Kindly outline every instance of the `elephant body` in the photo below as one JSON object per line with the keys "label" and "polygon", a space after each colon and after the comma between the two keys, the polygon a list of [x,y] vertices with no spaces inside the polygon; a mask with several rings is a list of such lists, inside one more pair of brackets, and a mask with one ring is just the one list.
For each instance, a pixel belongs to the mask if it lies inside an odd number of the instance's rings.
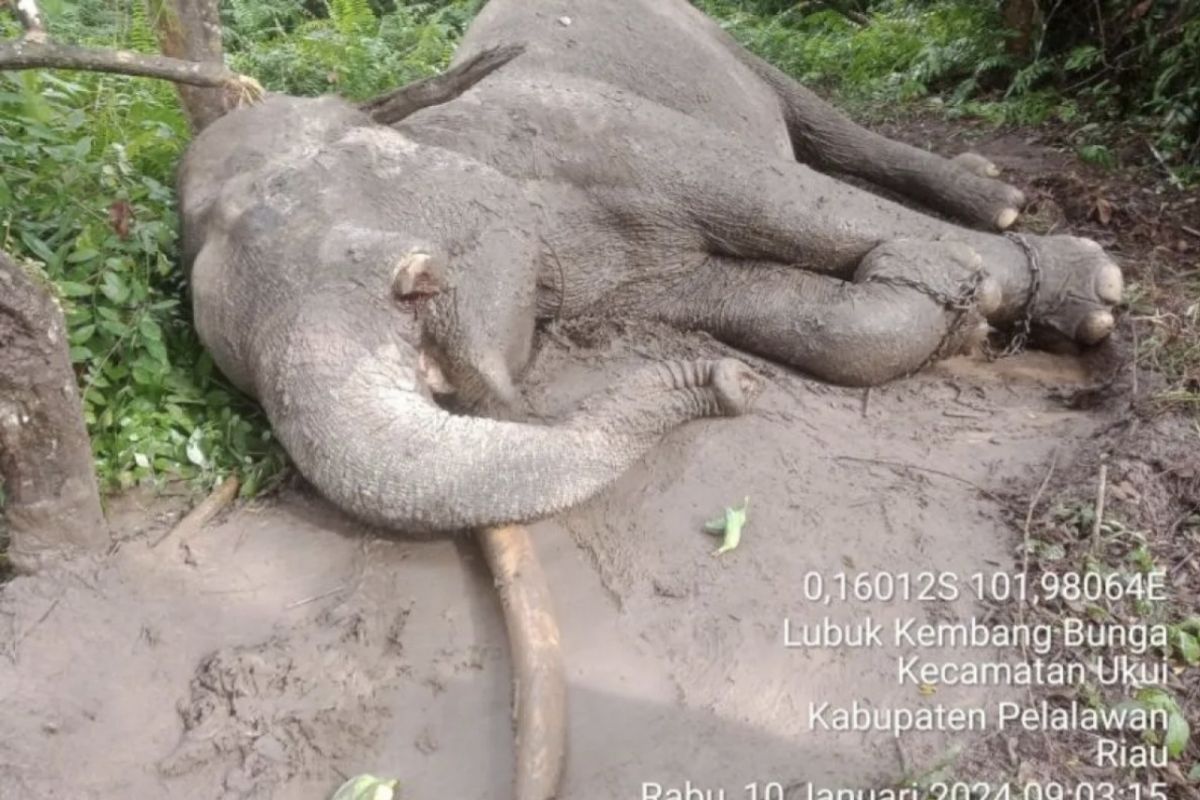
{"label": "elephant body", "polygon": [[[538,321],[593,313],[661,319],[838,382],[870,385],[910,372],[944,351],[984,318],[998,324],[1024,318],[1087,344],[1107,336],[1121,288],[1119,271],[1096,244],[1068,237],[1013,239],[948,222],[830,177],[844,174],[976,226],[1010,226],[1023,200],[1019,192],[987,175],[992,166],[976,155],[949,160],[870,134],[733,42],[718,26],[683,0],[490,0],[473,23],[456,58],[460,62],[498,45],[523,45],[524,53],[462,95],[385,127],[342,99],[276,97],[217,121],[196,138],[180,171],[181,208],[198,331],[223,372],[262,403],[278,436],[303,474],[331,499],[358,516],[393,527],[448,529],[522,521],[555,512],[596,492],[674,426],[693,418],[741,413],[757,382],[736,360],[681,362],[648,366],[553,426],[487,418],[511,413]],[[472,416],[450,413],[441,406],[449,392]]]}

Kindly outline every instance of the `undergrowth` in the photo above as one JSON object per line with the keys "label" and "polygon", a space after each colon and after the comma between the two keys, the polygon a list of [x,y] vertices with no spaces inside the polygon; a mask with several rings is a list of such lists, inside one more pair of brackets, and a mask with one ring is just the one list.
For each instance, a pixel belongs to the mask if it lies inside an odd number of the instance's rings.
{"label": "undergrowth", "polygon": [[1119,157],[1111,146],[1137,130],[1173,171],[1173,181],[1180,188],[1200,181],[1200,0],[1166,0],[1155,4],[1116,0],[1098,0],[1081,14],[1068,3],[1047,4],[1050,12],[1028,58],[1011,55],[998,5],[994,0],[877,0],[857,3],[865,10],[848,15],[840,3],[781,3],[770,0],[694,0],[749,48],[811,86],[821,87],[867,115],[928,99],[949,116],[970,115],[998,124],[1039,125],[1052,121],[1073,125],[1080,131],[1078,151],[1082,159],[1113,167]]}

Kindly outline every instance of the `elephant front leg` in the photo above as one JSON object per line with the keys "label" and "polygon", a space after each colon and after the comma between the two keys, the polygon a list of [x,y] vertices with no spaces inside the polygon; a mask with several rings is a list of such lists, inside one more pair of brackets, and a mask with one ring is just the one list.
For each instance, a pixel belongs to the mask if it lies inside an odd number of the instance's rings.
{"label": "elephant front leg", "polygon": [[875,385],[916,371],[936,358],[951,355],[981,336],[984,316],[993,312],[1000,301],[1000,287],[981,272],[979,255],[963,244],[898,241],[876,247],[862,260],[852,282],[765,262],[713,257],[686,277],[663,288],[647,308],[647,314],[681,327],[700,328],[736,347],[796,367],[823,380],[846,385]]}

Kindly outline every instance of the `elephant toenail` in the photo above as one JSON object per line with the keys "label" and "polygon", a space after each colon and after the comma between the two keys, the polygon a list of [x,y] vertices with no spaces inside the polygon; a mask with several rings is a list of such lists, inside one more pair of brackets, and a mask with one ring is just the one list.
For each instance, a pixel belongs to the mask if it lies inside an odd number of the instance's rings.
{"label": "elephant toenail", "polygon": [[1019,216],[1019,210],[1015,208],[1005,208],[995,217],[995,227],[1000,230],[1005,230],[1012,226]]}
{"label": "elephant toenail", "polygon": [[990,325],[985,321],[981,321],[968,330],[964,332],[962,343],[959,349],[960,353],[970,355],[982,350],[987,341],[992,329]]}
{"label": "elephant toenail", "polygon": [[987,277],[980,282],[976,295],[977,306],[980,313],[986,317],[991,315],[999,309],[1002,303],[1003,295],[1000,283],[993,278]]}
{"label": "elephant toenail", "polygon": [[1111,304],[1116,304],[1121,301],[1123,292],[1123,278],[1120,268],[1111,263],[1103,266],[1097,273],[1095,281],[1095,292],[1101,301]]}
{"label": "elephant toenail", "polygon": [[1096,344],[1108,336],[1114,328],[1115,322],[1112,313],[1106,310],[1095,310],[1088,313],[1078,326],[1075,339],[1083,344],[1088,345]]}

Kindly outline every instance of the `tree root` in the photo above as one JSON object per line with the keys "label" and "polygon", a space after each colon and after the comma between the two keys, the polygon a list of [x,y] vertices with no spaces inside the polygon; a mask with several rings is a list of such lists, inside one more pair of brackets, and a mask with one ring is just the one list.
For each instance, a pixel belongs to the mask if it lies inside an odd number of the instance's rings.
{"label": "tree root", "polygon": [[150,548],[155,548],[169,538],[186,539],[201,529],[237,497],[239,482],[236,476],[231,476],[223,482],[206,498],[198,504],[173,527],[149,544]]}
{"label": "tree root", "polygon": [[526,529],[523,525],[482,529],[478,538],[498,590],[506,621],[514,675],[514,694],[513,707],[516,736],[515,800],[551,800],[557,796],[565,754],[566,692],[558,626],[553,614],[550,590]]}

